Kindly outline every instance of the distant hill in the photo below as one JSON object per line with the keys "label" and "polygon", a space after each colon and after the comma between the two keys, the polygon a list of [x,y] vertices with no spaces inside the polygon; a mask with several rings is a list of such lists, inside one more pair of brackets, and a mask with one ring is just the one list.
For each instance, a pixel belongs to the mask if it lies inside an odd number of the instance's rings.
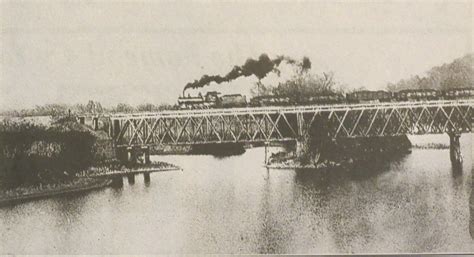
{"label": "distant hill", "polygon": [[387,88],[391,91],[397,91],[405,89],[433,89],[440,90],[454,88],[474,87],[474,77],[473,72],[474,54],[469,54],[461,58],[455,59],[453,62],[434,67],[428,71],[424,77],[421,77],[417,75],[407,79],[403,79],[396,83],[388,83]]}

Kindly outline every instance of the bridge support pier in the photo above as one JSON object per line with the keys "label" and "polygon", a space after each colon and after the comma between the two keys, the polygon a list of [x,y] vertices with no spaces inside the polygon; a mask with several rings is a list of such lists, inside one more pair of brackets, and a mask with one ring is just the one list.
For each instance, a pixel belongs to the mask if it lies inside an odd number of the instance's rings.
{"label": "bridge support pier", "polygon": [[123,185],[123,180],[122,176],[114,176],[112,179],[112,187],[122,187]]}
{"label": "bridge support pier", "polygon": [[130,156],[130,154],[127,148],[118,148],[115,150],[115,154],[117,158],[120,162],[122,164],[126,164],[126,166],[129,162]]}
{"label": "bridge support pier", "polygon": [[322,150],[320,141],[316,146],[314,137],[318,137],[317,135],[313,135],[311,136],[306,136],[302,138],[297,139],[295,145],[295,156],[298,161],[302,164],[307,165],[315,165],[315,166],[320,162],[321,152]]}
{"label": "bridge support pier", "polygon": [[148,147],[138,148],[129,147],[127,148],[121,148],[116,150],[116,155],[119,160],[122,163],[126,165],[132,166],[136,165],[139,161],[144,163],[147,164],[151,164],[150,155],[150,150]]}
{"label": "bridge support pier", "polygon": [[128,163],[132,163],[133,161],[133,156],[134,158],[133,154],[133,150],[131,149],[127,149],[127,161]]}
{"label": "bridge support pier", "polygon": [[305,142],[302,140],[296,140],[295,147],[295,156],[297,157],[301,157],[305,155],[306,153]]}
{"label": "bridge support pier", "polygon": [[98,117],[93,117],[92,124],[93,122],[92,126],[93,124],[93,130],[96,131],[99,129],[99,121]]}
{"label": "bridge support pier", "polygon": [[144,178],[144,182],[146,183],[150,183],[150,173],[148,172],[144,172],[146,173],[143,173]]}
{"label": "bridge support pier", "polygon": [[128,174],[127,177],[129,184],[132,185],[135,183],[135,174]]}
{"label": "bridge support pier", "polygon": [[147,147],[142,149],[143,153],[144,160],[145,164],[151,164],[150,155],[150,149]]}
{"label": "bridge support pier", "polygon": [[264,149],[265,153],[264,160],[265,165],[269,164],[268,163],[268,151],[267,147],[268,149],[268,145],[266,142],[264,145],[265,151]]}
{"label": "bridge support pier", "polygon": [[459,168],[462,165],[463,159],[461,152],[460,144],[459,137],[460,139],[460,134],[454,133],[449,133],[450,141],[450,159],[453,167]]}
{"label": "bridge support pier", "polygon": [[137,153],[136,149],[130,148],[128,148],[127,151],[127,162],[129,165],[133,165],[137,164]]}
{"label": "bridge support pier", "polygon": [[111,122],[110,133],[111,137],[116,138],[120,133],[121,127],[120,120],[113,120],[112,124]]}

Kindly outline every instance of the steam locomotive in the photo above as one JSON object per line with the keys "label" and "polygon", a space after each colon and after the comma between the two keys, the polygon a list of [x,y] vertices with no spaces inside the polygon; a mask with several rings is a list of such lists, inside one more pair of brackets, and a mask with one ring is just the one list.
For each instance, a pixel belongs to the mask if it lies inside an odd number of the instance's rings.
{"label": "steam locomotive", "polygon": [[312,95],[294,97],[284,96],[260,96],[254,97],[247,103],[246,96],[239,94],[235,94],[219,96],[219,92],[214,91],[206,93],[204,96],[200,94],[195,97],[178,97],[178,104],[181,109],[227,108],[254,106],[281,106],[304,105],[343,104],[341,103],[366,103],[389,102],[417,101],[438,100],[449,100],[474,98],[474,88],[455,88],[446,90],[422,89],[410,89],[393,92],[381,90],[375,91],[364,90],[356,91],[344,94],[331,92]]}
{"label": "steam locomotive", "polygon": [[218,108],[225,108],[244,107],[248,105],[247,101],[245,96],[240,94],[234,94],[219,96],[221,93],[214,91],[208,92],[204,95],[200,93],[195,97],[188,95],[187,97],[183,96],[178,98],[178,105],[180,109],[195,109]]}

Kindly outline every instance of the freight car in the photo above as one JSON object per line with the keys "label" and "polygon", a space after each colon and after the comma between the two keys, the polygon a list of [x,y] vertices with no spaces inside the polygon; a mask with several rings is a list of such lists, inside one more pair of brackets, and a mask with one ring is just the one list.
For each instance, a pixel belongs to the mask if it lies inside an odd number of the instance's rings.
{"label": "freight car", "polygon": [[343,103],[345,100],[344,94],[329,92],[327,93],[322,93],[311,96],[305,97],[303,99],[303,103],[306,104],[332,104]]}
{"label": "freight car", "polygon": [[408,89],[406,90],[402,90],[394,93],[394,94],[393,98],[397,101],[417,101],[434,100],[438,100],[442,97],[442,93],[439,91],[432,89]]}
{"label": "freight car", "polygon": [[383,90],[374,91],[364,90],[360,90],[362,91],[357,91],[349,93],[346,94],[346,99],[348,103],[357,103],[384,102],[388,102],[392,101],[393,96],[392,92],[385,91]]}
{"label": "freight car", "polygon": [[297,98],[299,99],[292,98],[288,96],[263,96],[255,97],[251,99],[251,106],[281,106],[298,105],[329,104],[342,103],[345,99],[344,95],[337,93],[320,93],[322,94],[317,94],[310,96],[301,96]]}
{"label": "freight car", "polygon": [[261,96],[253,97],[250,102],[251,107],[252,106],[287,106],[291,104],[290,99],[289,97],[281,96],[272,96],[266,95],[268,96]]}
{"label": "freight car", "polygon": [[449,89],[442,91],[442,95],[444,99],[449,100],[459,99],[474,98],[474,88],[455,88],[453,89]]}
{"label": "freight car", "polygon": [[246,97],[240,94],[232,94],[230,95],[223,95],[219,100],[218,107],[226,108],[233,107],[243,107],[247,106],[247,104]]}
{"label": "freight car", "polygon": [[253,97],[248,103],[246,97],[240,94],[234,94],[219,96],[221,93],[214,91],[208,92],[203,97],[200,93],[195,97],[178,97],[178,103],[181,109],[227,108],[251,106],[255,107],[260,106],[283,106],[306,105],[316,105],[346,103],[363,103],[386,102],[415,101],[438,100],[448,100],[474,98],[474,88],[456,88],[440,91],[432,89],[409,89],[396,92],[392,92],[381,90],[375,91],[363,90],[351,92],[344,95],[340,93],[329,92],[295,97],[285,96],[269,96],[271,95]]}

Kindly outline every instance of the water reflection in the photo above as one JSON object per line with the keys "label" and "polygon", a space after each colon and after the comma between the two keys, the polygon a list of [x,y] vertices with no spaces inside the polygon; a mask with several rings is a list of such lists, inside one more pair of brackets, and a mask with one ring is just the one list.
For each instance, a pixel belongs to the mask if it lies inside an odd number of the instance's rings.
{"label": "water reflection", "polygon": [[474,167],[472,168],[471,169],[471,192],[469,204],[470,208],[470,222],[469,229],[471,238],[474,240]]}
{"label": "water reflection", "polygon": [[[304,253],[459,252],[474,252],[473,227],[474,183],[470,172],[455,173],[451,168],[448,150],[414,149],[411,154],[391,160],[362,164],[350,169],[306,170],[275,170],[262,167],[264,148],[253,148],[242,155],[217,158],[210,156],[162,156],[153,158],[174,163],[182,167],[183,171],[151,174],[149,183],[137,175],[135,184],[130,185],[125,177],[123,188],[109,188],[79,195],[67,196],[31,202],[10,207],[0,208],[0,253],[91,254],[123,253],[127,254],[244,253]],[[472,170],[469,144],[465,139],[462,150],[465,157],[463,171]]]}
{"label": "water reflection", "polygon": [[281,204],[285,204],[286,199],[279,196],[272,192],[272,178],[268,170],[268,176],[263,187],[263,195],[260,208],[259,219],[261,220],[260,229],[258,237],[258,252],[263,254],[287,252],[285,246],[288,241],[288,239],[291,235],[291,228],[284,228],[284,225],[280,223],[280,219],[273,215],[283,215],[278,210]]}

